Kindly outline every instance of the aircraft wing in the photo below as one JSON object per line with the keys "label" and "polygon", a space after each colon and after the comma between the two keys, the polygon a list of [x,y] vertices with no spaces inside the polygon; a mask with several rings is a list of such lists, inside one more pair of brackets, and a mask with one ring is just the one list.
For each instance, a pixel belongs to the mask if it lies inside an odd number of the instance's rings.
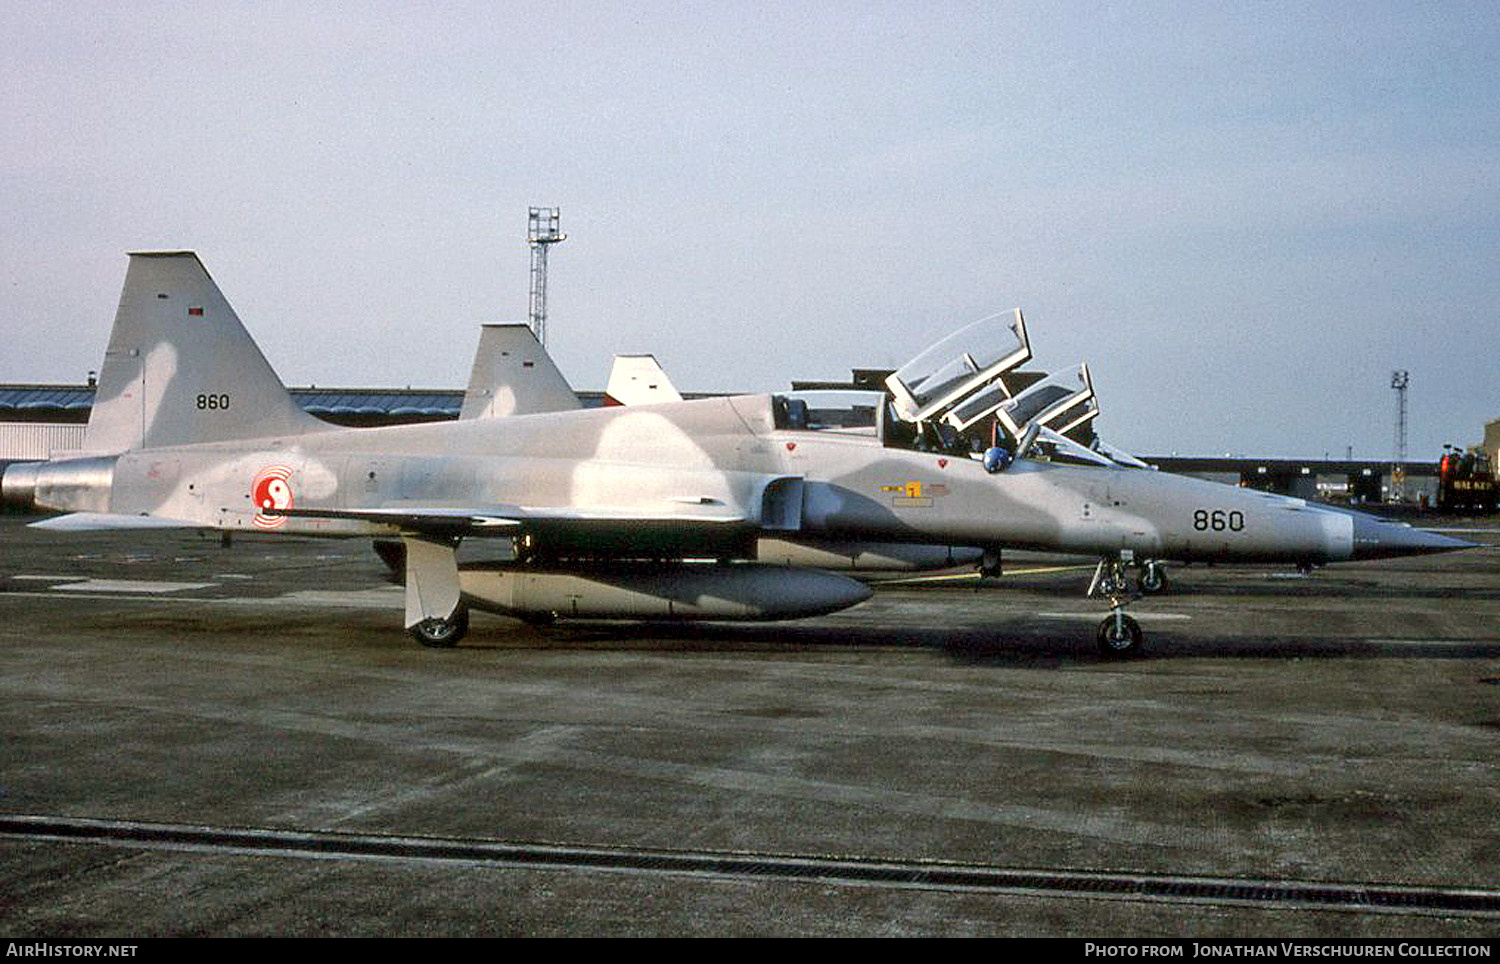
{"label": "aircraft wing", "polygon": [[404,536],[443,539],[492,536],[521,537],[537,551],[555,556],[580,557],[650,558],[679,556],[702,557],[736,557],[747,554],[760,525],[739,507],[714,500],[682,500],[666,512],[629,507],[423,506],[412,505],[343,509],[286,509],[279,514],[294,517],[358,521],[392,528]]}
{"label": "aircraft wing", "polygon": [[301,509],[265,510],[268,516],[280,515],[297,518],[314,518],[359,521],[396,527],[404,531],[458,535],[474,533],[489,529],[513,529],[520,524],[504,510],[493,507],[414,506],[331,509],[305,508]]}
{"label": "aircraft wing", "polygon": [[[375,508],[335,509],[266,509],[265,514],[305,518],[344,519],[390,525],[415,531],[463,530],[482,535],[478,530],[532,528],[565,526],[571,523],[612,523],[625,527],[653,524],[689,523],[694,524],[741,524],[749,521],[743,513],[712,511],[721,504],[708,502],[681,500],[681,504],[703,508],[679,513],[655,513],[616,507],[566,508],[507,506],[391,506]],[[159,523],[158,527],[170,527],[175,524],[169,520],[150,520]]]}

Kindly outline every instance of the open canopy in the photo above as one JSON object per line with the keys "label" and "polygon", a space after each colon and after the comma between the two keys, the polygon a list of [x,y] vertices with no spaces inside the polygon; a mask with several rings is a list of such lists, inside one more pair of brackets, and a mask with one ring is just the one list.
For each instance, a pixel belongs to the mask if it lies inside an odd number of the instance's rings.
{"label": "open canopy", "polygon": [[1017,308],[976,322],[954,333],[931,347],[893,373],[885,382],[893,395],[898,417],[908,421],[918,421],[936,417],[969,394],[1030,359],[1031,351],[1021,310]]}

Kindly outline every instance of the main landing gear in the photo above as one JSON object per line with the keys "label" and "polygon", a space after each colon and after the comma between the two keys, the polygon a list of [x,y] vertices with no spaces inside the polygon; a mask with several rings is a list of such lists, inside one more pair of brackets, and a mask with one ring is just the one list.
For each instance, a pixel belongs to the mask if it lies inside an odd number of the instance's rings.
{"label": "main landing gear", "polygon": [[452,648],[467,634],[469,623],[469,615],[467,607],[459,606],[450,617],[445,618],[435,617],[423,619],[410,627],[408,631],[414,638],[425,646],[436,648]]}
{"label": "main landing gear", "polygon": [[1148,595],[1152,595],[1164,592],[1170,587],[1165,565],[1157,560],[1146,560],[1138,566],[1138,584],[1141,592]]}
{"label": "main landing gear", "polygon": [[[1125,613],[1125,606],[1143,594],[1132,586],[1128,570],[1131,560],[1129,552],[1122,552],[1119,556],[1101,559],[1088,595],[1096,591],[1110,599],[1111,614],[1099,624],[1096,637],[1101,653],[1108,658],[1122,658],[1139,655],[1143,644],[1143,633],[1137,621]],[[1149,565],[1142,568],[1142,576],[1151,571]],[[1144,590],[1144,577],[1141,581]]]}

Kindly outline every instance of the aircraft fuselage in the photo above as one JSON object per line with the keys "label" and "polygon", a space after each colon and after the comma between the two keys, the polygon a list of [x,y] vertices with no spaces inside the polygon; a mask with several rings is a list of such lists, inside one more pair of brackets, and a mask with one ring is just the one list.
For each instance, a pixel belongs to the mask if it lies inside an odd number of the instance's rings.
{"label": "aircraft fuselage", "polygon": [[1140,556],[1184,560],[1335,562],[1353,557],[1352,516],[1318,509],[1298,500],[1158,472],[1022,460],[994,475],[973,459],[883,447],[876,438],[774,429],[767,396],[740,397],[463,422],[330,431],[292,438],[166,447],[43,467],[62,482],[37,487],[37,503],[44,508],[151,516],[195,523],[208,528],[332,536],[392,535],[399,525],[366,519],[297,517],[276,510],[339,510],[381,506],[518,506],[529,509],[606,505],[695,522],[710,505],[754,528],[762,524],[765,479],[787,477],[802,479],[799,532],[816,537],[1034,549],[1106,555],[1126,550]]}

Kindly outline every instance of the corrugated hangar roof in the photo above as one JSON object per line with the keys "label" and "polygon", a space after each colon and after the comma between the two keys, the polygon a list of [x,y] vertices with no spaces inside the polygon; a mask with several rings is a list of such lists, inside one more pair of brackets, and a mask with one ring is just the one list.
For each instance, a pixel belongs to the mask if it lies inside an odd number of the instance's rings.
{"label": "corrugated hangar roof", "polygon": [[290,389],[291,395],[304,410],[319,416],[332,416],[456,418],[461,408],[464,393],[456,391],[341,389]]}
{"label": "corrugated hangar roof", "polygon": [[[457,418],[464,392],[453,390],[373,389],[319,388],[290,388],[290,394],[308,413],[327,418],[354,417],[358,418],[427,419]],[[49,414],[85,419],[94,401],[95,389],[91,386],[30,385],[0,385],[0,419],[8,415],[37,416]]]}
{"label": "corrugated hangar roof", "polygon": [[85,412],[91,408],[95,389],[86,386],[24,385],[0,386],[0,409],[23,411],[52,410]]}
{"label": "corrugated hangar roof", "polygon": [[[423,389],[321,388],[314,387],[288,389],[294,400],[310,414],[333,421],[349,419],[363,422],[387,420],[436,420],[458,418],[464,394],[461,390]],[[0,419],[37,420],[48,417],[63,421],[85,421],[93,403],[95,390],[92,386],[26,385],[0,385]],[[603,404],[603,392],[578,392],[580,403],[586,408]]]}

